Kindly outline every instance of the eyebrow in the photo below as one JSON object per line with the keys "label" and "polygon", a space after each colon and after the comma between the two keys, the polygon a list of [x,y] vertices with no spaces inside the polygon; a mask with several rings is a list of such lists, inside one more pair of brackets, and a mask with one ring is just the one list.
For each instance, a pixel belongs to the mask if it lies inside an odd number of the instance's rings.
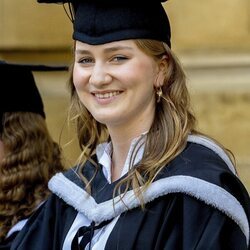
{"label": "eyebrow", "polygon": [[[104,49],[104,53],[108,53],[113,52],[120,50],[133,50],[133,48],[128,46],[114,46],[116,47],[112,47],[106,48]],[[88,50],[80,49],[76,49],[75,52],[77,54],[89,54],[90,56],[91,52]]]}
{"label": "eyebrow", "polygon": [[75,50],[75,54],[89,54],[90,55],[91,54],[90,51],[87,50],[77,49]]}
{"label": "eyebrow", "polygon": [[104,52],[113,52],[119,50],[133,50],[133,48],[128,46],[116,46],[114,47],[106,48],[105,47]]}

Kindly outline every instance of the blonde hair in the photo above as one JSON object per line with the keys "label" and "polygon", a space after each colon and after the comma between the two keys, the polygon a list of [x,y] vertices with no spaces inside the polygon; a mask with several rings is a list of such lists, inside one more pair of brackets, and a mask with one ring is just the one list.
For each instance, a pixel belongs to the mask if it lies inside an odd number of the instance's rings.
{"label": "blonde hair", "polygon": [[[172,51],[165,43],[159,41],[143,39],[135,40],[137,47],[157,62],[165,55],[167,58],[167,66],[165,69],[165,77],[162,88],[163,94],[160,103],[156,102],[156,110],[154,120],[150,129],[146,136],[145,148],[142,160],[135,167],[131,167],[126,177],[119,181],[115,188],[114,195],[118,192],[121,198],[131,188],[134,190],[135,194],[140,200],[142,208],[144,207],[144,202],[142,197],[142,193],[154,180],[159,172],[172,160],[183,151],[186,145],[188,134],[195,134],[199,133],[195,129],[196,123],[196,119],[192,111],[190,103],[190,98],[186,83],[186,77],[181,65]],[[95,149],[98,144],[103,142],[109,140],[109,135],[106,126],[96,121],[89,112],[83,105],[78,97],[73,84],[73,77],[71,73],[69,84],[71,92],[71,106],[70,108],[72,120],[76,122],[76,127],[79,140],[79,144],[82,150],[79,173],[87,184],[87,188],[91,186],[91,180],[86,180],[81,174],[84,164],[87,160],[91,160],[91,156],[95,153]],[[137,150],[134,151],[130,160],[130,166],[133,166],[133,164]]]}
{"label": "blonde hair", "polygon": [[[191,110],[189,96],[186,84],[186,78],[181,66],[177,59],[167,45],[162,42],[153,40],[140,39],[135,41],[136,45],[146,54],[154,58],[156,62],[161,59],[163,55],[167,56],[168,64],[166,68],[164,84],[162,88],[163,92],[163,97],[161,101],[156,104],[156,108],[155,117],[152,126],[147,134],[144,154],[140,163],[129,171],[128,176],[117,184],[117,189],[120,189],[121,185],[125,184],[125,191],[132,187],[142,202],[141,191],[137,191],[139,186],[144,185],[145,189],[153,181],[160,170],[183,150],[186,144],[186,140],[189,133],[195,132],[195,126],[196,120]],[[95,149],[98,144],[109,139],[109,135],[106,126],[96,121],[80,101],[75,90],[73,83],[73,77],[71,72],[71,77],[69,82],[69,86],[71,91],[71,119],[76,122],[76,128],[80,146],[82,150],[81,159],[81,167],[95,153]],[[131,158],[131,164],[134,161]]]}
{"label": "blonde hair", "polygon": [[4,147],[4,157],[0,165],[0,239],[4,239],[11,227],[15,225],[17,222],[30,216],[39,205],[43,201],[48,197],[49,191],[47,185],[49,179],[57,172],[64,170],[61,155],[61,150],[58,144],[52,140],[43,117],[38,114],[26,112],[14,112],[12,113],[5,113],[3,118],[3,129],[1,137]]}

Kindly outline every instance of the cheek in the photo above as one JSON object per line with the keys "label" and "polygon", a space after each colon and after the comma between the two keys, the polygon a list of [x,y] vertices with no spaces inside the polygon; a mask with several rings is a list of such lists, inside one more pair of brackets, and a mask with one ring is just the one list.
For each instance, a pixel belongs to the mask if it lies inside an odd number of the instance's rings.
{"label": "cheek", "polygon": [[80,71],[76,70],[76,66],[74,66],[73,73],[73,83],[76,89],[78,89],[79,84],[80,80],[80,78],[78,72]]}
{"label": "cheek", "polygon": [[135,87],[134,85],[138,83],[148,81],[151,76],[151,68],[147,67],[145,67],[145,65],[141,63],[136,63],[128,65],[117,72],[116,73],[117,78],[122,79],[123,82],[126,82],[126,84]]}
{"label": "cheek", "polygon": [[87,76],[86,78],[86,74],[84,74],[81,70],[77,69],[74,66],[73,75],[73,83],[76,89],[76,90],[80,90],[84,88],[86,85],[88,81]]}
{"label": "cheek", "polygon": [[155,76],[157,75],[157,65],[154,61],[150,60],[148,60],[148,58],[143,59],[139,63],[138,62],[135,68],[134,66],[134,71],[138,73],[138,74],[144,81],[154,83]]}

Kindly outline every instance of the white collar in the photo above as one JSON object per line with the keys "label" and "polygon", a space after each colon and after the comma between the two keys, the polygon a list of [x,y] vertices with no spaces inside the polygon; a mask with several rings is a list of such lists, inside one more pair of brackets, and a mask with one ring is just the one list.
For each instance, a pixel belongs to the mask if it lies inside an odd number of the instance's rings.
{"label": "white collar", "polygon": [[[139,162],[142,159],[145,146],[145,141],[147,132],[146,132],[144,133],[143,133],[139,136],[133,139],[130,145],[129,151],[127,155],[125,163],[120,177],[121,177],[127,173],[129,169],[130,165],[129,166],[131,158],[133,158],[133,152],[136,152],[135,159],[133,165],[133,166]],[[111,182],[111,164],[112,160],[111,157],[113,149],[112,147],[112,143],[110,142],[104,142],[106,143],[99,144],[96,149],[96,153],[98,161],[98,163],[102,165],[103,167],[103,173],[110,184]]]}

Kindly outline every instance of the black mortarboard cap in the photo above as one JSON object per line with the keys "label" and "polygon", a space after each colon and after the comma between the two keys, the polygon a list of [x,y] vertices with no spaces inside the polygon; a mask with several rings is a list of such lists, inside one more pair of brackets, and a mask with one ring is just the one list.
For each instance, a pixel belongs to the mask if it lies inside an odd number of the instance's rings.
{"label": "black mortarboard cap", "polygon": [[171,31],[168,17],[161,3],[167,0],[149,0],[145,1],[139,0],[73,0],[36,0],[40,3],[72,3],[74,15],[74,21],[73,19],[74,26],[73,39],[81,41],[85,43],[96,45],[114,41],[130,39],[153,39],[163,41],[167,43],[170,48],[171,46],[170,37],[171,39]]}
{"label": "black mortarboard cap", "polygon": [[67,70],[67,66],[52,66],[40,65],[20,64],[8,63],[4,61],[0,61],[0,119],[1,122],[0,127],[0,131],[2,131],[2,117],[5,112],[31,112],[39,114],[45,118],[44,108],[43,103],[41,96],[37,87],[33,76],[32,71],[48,71],[63,70]]}

